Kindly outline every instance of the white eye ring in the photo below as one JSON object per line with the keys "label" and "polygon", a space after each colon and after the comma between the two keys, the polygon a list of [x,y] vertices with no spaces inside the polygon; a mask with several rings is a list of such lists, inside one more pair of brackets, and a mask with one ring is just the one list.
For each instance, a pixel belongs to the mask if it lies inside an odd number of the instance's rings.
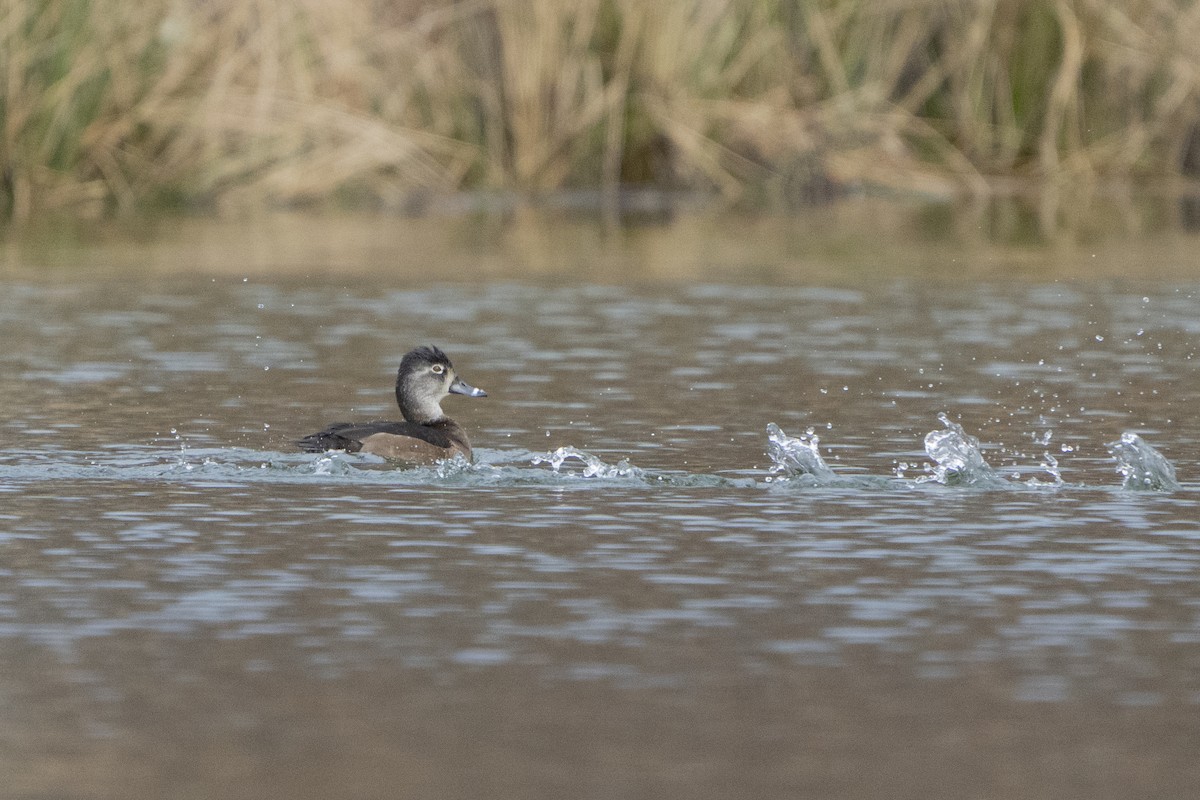
{"label": "white eye ring", "polygon": [[445,370],[444,366],[439,364],[435,364],[431,366],[431,370],[436,374],[443,374]]}

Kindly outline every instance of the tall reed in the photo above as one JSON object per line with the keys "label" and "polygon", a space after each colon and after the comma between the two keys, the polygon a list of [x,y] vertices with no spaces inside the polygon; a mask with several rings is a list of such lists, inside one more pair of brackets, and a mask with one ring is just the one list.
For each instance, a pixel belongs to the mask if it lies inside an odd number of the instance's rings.
{"label": "tall reed", "polygon": [[1068,184],[1100,178],[1157,179],[1195,176],[1200,169],[1200,3],[1195,0],[791,0],[217,0],[0,0],[0,206],[18,219],[41,209],[66,208],[91,213],[168,201],[236,207],[338,201],[401,204],[421,190],[504,189],[532,192],[639,185],[713,192],[726,198],[802,199],[840,185],[866,184],[906,191],[983,193],[1016,179]]}

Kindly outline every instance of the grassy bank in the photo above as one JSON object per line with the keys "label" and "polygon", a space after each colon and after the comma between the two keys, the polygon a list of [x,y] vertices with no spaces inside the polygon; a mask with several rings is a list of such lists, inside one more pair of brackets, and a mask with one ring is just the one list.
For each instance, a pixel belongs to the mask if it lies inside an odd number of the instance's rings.
{"label": "grassy bank", "polygon": [[1175,180],[1200,174],[1200,6],[1199,2],[1067,0],[813,0],[702,0],[650,3],[639,0],[459,0],[0,0],[0,208],[17,219],[47,208],[93,213],[170,202],[238,207],[333,202],[404,205],[429,190],[500,189],[529,192],[626,186],[708,191],[732,200],[803,201],[859,184],[930,193],[985,192],[1028,178],[1066,185],[1104,179]]}

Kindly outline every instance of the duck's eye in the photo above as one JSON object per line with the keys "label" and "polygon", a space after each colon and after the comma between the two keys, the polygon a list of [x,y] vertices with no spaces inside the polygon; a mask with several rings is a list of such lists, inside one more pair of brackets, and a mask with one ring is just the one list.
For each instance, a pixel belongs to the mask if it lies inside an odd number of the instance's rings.
{"label": "duck's eye", "polygon": [[444,366],[440,364],[435,364],[431,366],[432,372],[439,375],[443,374],[445,370]]}

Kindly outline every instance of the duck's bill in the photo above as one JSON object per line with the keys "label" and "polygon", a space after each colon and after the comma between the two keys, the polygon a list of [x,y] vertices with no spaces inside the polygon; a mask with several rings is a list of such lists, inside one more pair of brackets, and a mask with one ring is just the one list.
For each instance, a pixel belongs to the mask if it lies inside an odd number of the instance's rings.
{"label": "duck's bill", "polygon": [[448,391],[452,393],[473,397],[486,397],[487,393],[483,390],[472,386],[468,384],[459,377],[453,382]]}

